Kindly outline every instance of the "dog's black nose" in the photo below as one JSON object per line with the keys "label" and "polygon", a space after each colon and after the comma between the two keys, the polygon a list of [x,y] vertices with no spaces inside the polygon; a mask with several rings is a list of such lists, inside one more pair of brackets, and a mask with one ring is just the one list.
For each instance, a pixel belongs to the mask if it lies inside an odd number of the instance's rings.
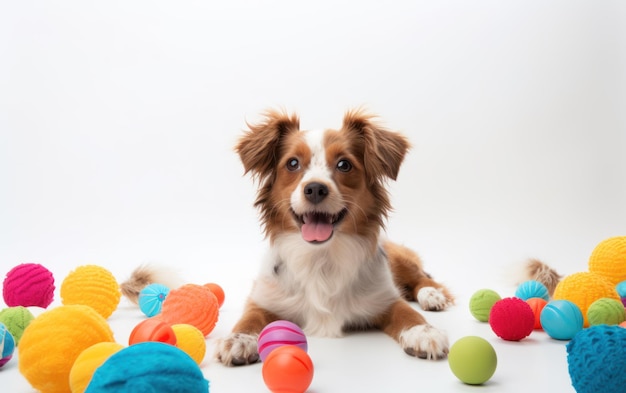
{"label": "dog's black nose", "polygon": [[311,203],[315,204],[319,203],[324,200],[324,198],[328,195],[329,191],[327,186],[323,184],[314,182],[307,184],[304,188],[304,192],[305,196]]}

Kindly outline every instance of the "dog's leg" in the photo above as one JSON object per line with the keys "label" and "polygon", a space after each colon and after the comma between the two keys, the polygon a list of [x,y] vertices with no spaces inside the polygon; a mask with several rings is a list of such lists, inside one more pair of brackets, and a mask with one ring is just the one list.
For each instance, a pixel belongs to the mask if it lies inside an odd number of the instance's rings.
{"label": "dog's leg", "polygon": [[257,346],[258,335],[267,324],[279,319],[277,316],[249,301],[243,315],[233,328],[232,333],[218,342],[216,350],[216,358],[225,365],[230,366],[237,366],[255,363],[259,361],[259,356]]}
{"label": "dog's leg", "polygon": [[446,334],[428,324],[424,317],[411,307],[406,301],[399,299],[390,308],[386,314],[381,317],[377,325],[387,334],[399,342],[406,353],[419,358],[435,360],[445,358],[449,349],[448,339]]}
{"label": "dog's leg", "polygon": [[388,258],[396,286],[398,287],[406,300],[411,301],[417,301],[423,310],[432,311],[438,311],[443,310],[454,303],[454,298],[446,287],[432,279],[422,268],[422,263],[418,255],[407,247],[401,246],[387,241],[383,246]]}

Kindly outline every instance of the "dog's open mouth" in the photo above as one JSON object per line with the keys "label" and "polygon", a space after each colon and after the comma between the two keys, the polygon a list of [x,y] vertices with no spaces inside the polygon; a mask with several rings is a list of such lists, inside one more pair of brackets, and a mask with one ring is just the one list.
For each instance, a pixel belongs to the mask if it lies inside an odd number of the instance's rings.
{"label": "dog's open mouth", "polygon": [[299,222],[302,236],[305,241],[312,243],[322,243],[327,241],[332,237],[335,226],[343,220],[347,214],[347,210],[343,209],[338,214],[332,214],[320,212],[310,212],[300,215],[293,213],[297,221]]}

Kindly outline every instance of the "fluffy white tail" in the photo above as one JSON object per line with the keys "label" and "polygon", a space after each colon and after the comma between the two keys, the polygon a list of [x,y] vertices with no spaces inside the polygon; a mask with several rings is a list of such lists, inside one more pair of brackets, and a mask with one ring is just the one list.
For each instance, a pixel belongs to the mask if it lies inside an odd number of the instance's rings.
{"label": "fluffy white tail", "polygon": [[178,273],[174,269],[150,264],[141,265],[132,272],[130,278],[121,284],[120,287],[122,294],[135,304],[137,303],[139,294],[143,288],[152,283],[158,283],[166,286],[171,289],[177,288],[184,284]]}

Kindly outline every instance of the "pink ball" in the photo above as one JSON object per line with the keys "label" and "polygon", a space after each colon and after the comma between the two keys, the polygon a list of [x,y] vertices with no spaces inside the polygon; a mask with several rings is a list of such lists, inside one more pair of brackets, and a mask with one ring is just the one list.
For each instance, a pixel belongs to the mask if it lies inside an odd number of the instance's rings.
{"label": "pink ball", "polygon": [[260,332],[257,343],[259,355],[262,361],[276,348],[286,345],[291,345],[299,347],[306,352],[308,348],[306,336],[299,326],[289,321],[279,320],[269,324]]}
{"label": "pink ball", "polygon": [[8,272],[3,283],[3,297],[5,302],[9,307],[24,306],[24,307],[35,306],[45,308],[49,306],[53,299],[55,287],[53,274],[46,268],[40,264],[32,263],[24,263],[15,267]]}
{"label": "pink ball", "polygon": [[534,314],[528,303],[521,299],[514,297],[509,298],[505,298],[495,303],[491,310],[489,318],[489,324],[496,335],[505,340],[510,341],[519,341],[531,334],[534,328],[535,320]]}

